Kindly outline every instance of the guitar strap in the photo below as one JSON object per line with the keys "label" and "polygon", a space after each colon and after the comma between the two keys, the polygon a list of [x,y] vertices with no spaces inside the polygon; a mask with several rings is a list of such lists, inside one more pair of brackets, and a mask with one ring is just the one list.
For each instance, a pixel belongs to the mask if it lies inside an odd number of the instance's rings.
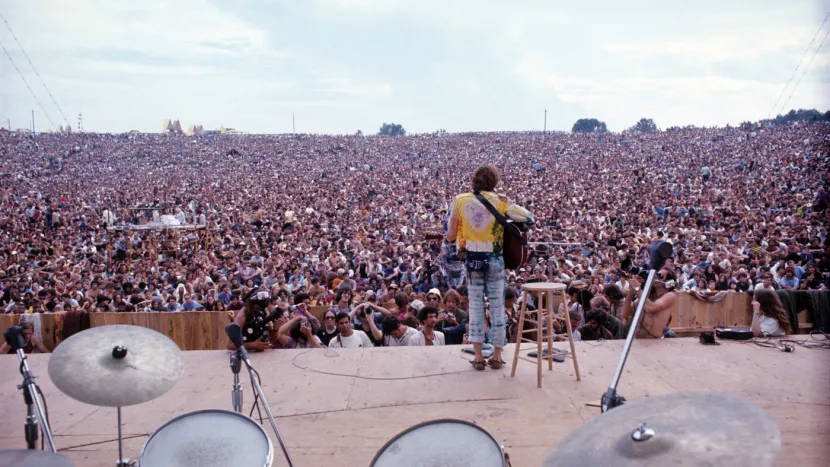
{"label": "guitar strap", "polygon": [[475,191],[474,194],[476,197],[488,210],[496,219],[499,224],[506,230],[507,228],[507,220],[479,191]]}

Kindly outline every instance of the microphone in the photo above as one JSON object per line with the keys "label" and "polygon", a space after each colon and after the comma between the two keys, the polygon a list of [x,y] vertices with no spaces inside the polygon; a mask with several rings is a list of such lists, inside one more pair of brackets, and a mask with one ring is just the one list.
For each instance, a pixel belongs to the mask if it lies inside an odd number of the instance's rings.
{"label": "microphone", "polygon": [[247,360],[247,349],[245,349],[242,334],[242,330],[240,326],[236,323],[231,323],[225,326],[225,331],[232,343],[236,346],[239,353],[242,360]]}
{"label": "microphone", "polygon": [[23,327],[15,325],[10,327],[4,331],[4,336],[7,343],[15,353],[16,351],[25,347],[25,339],[23,333]]}

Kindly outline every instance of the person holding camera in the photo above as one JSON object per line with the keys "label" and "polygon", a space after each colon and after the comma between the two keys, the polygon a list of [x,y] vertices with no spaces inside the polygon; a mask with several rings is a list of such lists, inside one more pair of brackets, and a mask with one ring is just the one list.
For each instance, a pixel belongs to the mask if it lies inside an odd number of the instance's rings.
{"label": "person holding camera", "polygon": [[294,314],[296,315],[280,327],[278,331],[278,338],[279,342],[283,348],[291,349],[302,348],[317,348],[322,347],[320,339],[313,333],[311,324],[307,318],[301,314]]}
{"label": "person holding camera", "polygon": [[383,345],[383,332],[378,328],[377,321],[383,318],[384,314],[380,311],[376,310],[375,306],[370,302],[363,302],[354,308],[349,315],[360,329],[366,334],[374,346],[378,347]]}

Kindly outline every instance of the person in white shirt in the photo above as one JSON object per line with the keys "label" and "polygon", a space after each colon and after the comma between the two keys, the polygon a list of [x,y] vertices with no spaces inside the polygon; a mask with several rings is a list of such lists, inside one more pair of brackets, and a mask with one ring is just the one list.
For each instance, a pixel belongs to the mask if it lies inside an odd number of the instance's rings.
{"label": "person in white shirt", "polygon": [[791,329],[786,312],[776,293],[768,290],[760,290],[754,293],[752,305],[753,307],[753,315],[751,327],[754,336],[758,337],[763,336],[783,336],[789,334]]}
{"label": "person in white shirt", "polygon": [[763,282],[759,282],[755,285],[754,289],[755,291],[764,290],[770,290],[774,291],[775,289],[773,285],[773,277],[771,273],[766,273],[763,277]]}
{"label": "person in white shirt", "polygon": [[419,312],[419,319],[422,323],[424,328],[420,331],[410,337],[408,346],[430,346],[445,345],[445,337],[443,333],[433,329],[437,323],[437,318],[439,311],[435,307],[425,306]]}
{"label": "person in white shirt", "polygon": [[348,313],[340,311],[336,315],[335,320],[339,331],[339,335],[333,338],[329,343],[329,348],[369,348],[374,346],[366,333],[360,330],[355,330],[352,328],[351,319]]}
{"label": "person in white shirt", "polygon": [[382,328],[384,336],[384,345],[389,347],[404,346],[408,346],[412,336],[418,334],[418,330],[401,323],[396,316],[387,316],[382,323]]}

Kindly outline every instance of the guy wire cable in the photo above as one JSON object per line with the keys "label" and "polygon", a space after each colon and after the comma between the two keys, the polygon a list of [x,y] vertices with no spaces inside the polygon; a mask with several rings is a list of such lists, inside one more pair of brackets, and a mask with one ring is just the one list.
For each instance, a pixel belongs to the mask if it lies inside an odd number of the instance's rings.
{"label": "guy wire cable", "polygon": [[830,30],[829,28],[824,37],[805,68],[803,68],[803,71],[795,85],[791,88],[791,92],[781,109],[782,112],[786,105],[789,101],[792,96],[803,78],[806,74],[810,67],[813,61],[818,54],[827,38],[830,34]]}
{"label": "guy wire cable", "polygon": [[53,128],[55,127],[54,123],[50,117],[33,91],[25,77],[15,63],[8,51],[5,47],[1,41],[0,44],[0,48],[2,48],[8,58],[16,70],[34,98],[36,102],[50,123],[50,127]]}
{"label": "guy wire cable", "polygon": [[817,30],[812,39],[806,48],[793,72],[783,88],[780,93],[774,104],[770,110],[767,118],[769,119],[779,103],[781,98],[785,92],[792,80],[795,76],[800,66],[810,49],[816,38],[820,32],[824,25],[830,17],[830,12],[829,11],[824,20]]}
{"label": "guy wire cable", "polygon": [[52,94],[45,82],[37,70],[20,42],[14,33],[4,16],[0,12],[0,17],[6,25],[8,29],[15,41],[18,45],[21,51],[29,63],[38,78],[47,92],[53,103],[57,108],[64,119],[67,125],[71,125],[70,124],[63,111]]}

